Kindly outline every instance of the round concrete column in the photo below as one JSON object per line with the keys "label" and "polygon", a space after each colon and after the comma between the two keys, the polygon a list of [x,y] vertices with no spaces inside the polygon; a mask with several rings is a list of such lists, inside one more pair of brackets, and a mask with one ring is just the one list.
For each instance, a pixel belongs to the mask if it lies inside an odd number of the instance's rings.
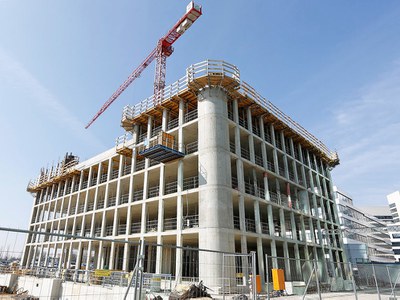
{"label": "round concrete column", "polygon": [[[227,96],[225,92],[218,88],[206,88],[200,93],[198,101],[198,141],[199,185],[200,189],[199,196],[199,248],[228,252],[234,252],[233,216],[231,184],[231,165],[229,145],[229,131],[227,117]],[[222,275],[222,254],[215,253],[199,252],[199,273],[200,279],[204,281],[206,285],[215,286],[219,283]]]}

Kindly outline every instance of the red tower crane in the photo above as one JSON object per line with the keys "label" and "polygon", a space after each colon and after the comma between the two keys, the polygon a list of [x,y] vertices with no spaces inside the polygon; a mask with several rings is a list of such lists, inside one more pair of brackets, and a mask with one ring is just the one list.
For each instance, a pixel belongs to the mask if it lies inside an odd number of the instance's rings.
{"label": "red tower crane", "polygon": [[192,0],[188,5],[184,16],[170,29],[166,35],[159,40],[155,49],[153,49],[143,62],[133,71],[125,81],[112,95],[103,105],[86,126],[86,129],[112,104],[134,80],[140,76],[140,75],[153,60],[156,59],[156,63],[154,83],[154,106],[160,105],[163,99],[163,90],[165,86],[166,68],[166,58],[172,54],[173,50],[172,44],[202,15],[202,9],[200,5],[196,5]]}

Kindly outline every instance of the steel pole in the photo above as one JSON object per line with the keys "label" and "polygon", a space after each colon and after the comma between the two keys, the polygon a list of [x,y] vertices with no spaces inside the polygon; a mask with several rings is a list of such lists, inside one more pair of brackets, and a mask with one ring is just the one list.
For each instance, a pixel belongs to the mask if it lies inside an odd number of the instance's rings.
{"label": "steel pole", "polygon": [[322,300],[321,292],[320,287],[318,273],[318,269],[316,260],[314,260],[314,266],[316,278],[317,289],[318,293],[319,299]]}
{"label": "steel pole", "polygon": [[266,266],[266,281],[267,285],[266,289],[267,295],[267,300],[270,300],[269,287],[269,267],[268,258],[268,254],[265,254]]}
{"label": "steel pole", "polygon": [[375,271],[374,264],[372,264],[372,266],[373,274],[376,286],[378,297],[379,300],[381,300],[381,297],[378,284]]}
{"label": "steel pole", "polygon": [[350,274],[352,278],[353,292],[354,290],[355,299],[358,300],[358,297],[356,289],[355,281],[353,271],[351,262],[349,263],[350,269]]}
{"label": "steel pole", "polygon": [[253,300],[257,300],[256,280],[256,252],[254,251],[251,252],[252,264],[252,282],[253,294],[252,296]]}

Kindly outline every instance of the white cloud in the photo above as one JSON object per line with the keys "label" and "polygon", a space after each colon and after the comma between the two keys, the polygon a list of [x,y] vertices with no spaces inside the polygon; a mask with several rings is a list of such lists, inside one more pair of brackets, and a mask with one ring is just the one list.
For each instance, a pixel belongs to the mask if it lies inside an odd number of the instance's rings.
{"label": "white cloud", "polygon": [[330,136],[335,140],[333,144],[337,145],[342,164],[334,170],[334,181],[339,187],[351,193],[361,203],[386,205],[386,194],[391,192],[394,187],[400,188],[400,160],[400,141],[399,137],[400,129],[400,64],[395,61],[391,70],[379,76],[377,81],[361,89],[353,99],[342,105],[334,111],[335,123],[330,132]]}

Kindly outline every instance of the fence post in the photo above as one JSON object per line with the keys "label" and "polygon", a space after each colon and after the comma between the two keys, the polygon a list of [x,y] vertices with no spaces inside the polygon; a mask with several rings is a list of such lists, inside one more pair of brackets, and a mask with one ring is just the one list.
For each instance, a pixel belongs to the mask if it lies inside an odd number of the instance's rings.
{"label": "fence post", "polygon": [[307,292],[308,288],[312,278],[312,276],[315,270],[315,265],[314,265],[312,270],[310,274],[310,276],[307,283],[303,294],[302,299],[303,300],[305,299],[305,296]]}
{"label": "fence post", "polygon": [[375,271],[374,264],[372,264],[372,266],[373,274],[376,286],[378,297],[379,300],[381,300],[380,292],[379,289],[377,280]]}
{"label": "fence post", "polygon": [[143,240],[140,240],[138,245],[139,249],[135,266],[133,272],[132,270],[132,275],[131,279],[128,283],[127,289],[124,296],[124,300],[126,300],[131,286],[134,279],[136,279],[135,280],[134,299],[138,299],[136,297],[138,285],[137,274],[138,276],[138,269],[140,265],[140,262],[142,258],[141,256],[143,245]]}
{"label": "fence post", "polygon": [[224,274],[225,268],[225,253],[223,253],[222,269],[222,290],[223,300],[225,300],[225,273]]}
{"label": "fence post", "polygon": [[252,267],[252,286],[253,292],[252,299],[255,300],[257,299],[256,279],[256,253],[255,251],[251,251]]}
{"label": "fence post", "polygon": [[355,280],[352,266],[351,262],[349,262],[350,272],[350,274],[352,278],[353,292],[354,290],[355,299],[358,300],[358,297],[356,289]]}
{"label": "fence post", "polygon": [[266,283],[267,287],[266,285],[267,300],[270,300],[269,285],[269,267],[268,258],[268,254],[265,254],[266,268]]}
{"label": "fence post", "polygon": [[319,299],[322,300],[320,287],[318,273],[318,269],[316,260],[314,258],[313,263],[314,261],[314,265],[316,280],[317,288]]}
{"label": "fence post", "polygon": [[386,264],[386,268],[388,275],[391,288],[393,291],[393,286],[390,273],[387,265]]}
{"label": "fence post", "polygon": [[[143,277],[144,266],[145,248],[145,242],[144,238],[141,242],[140,254],[138,271],[139,273],[139,281],[138,294],[135,300],[140,300],[141,298],[143,285],[144,275]],[[137,284],[136,285],[137,287]]]}
{"label": "fence post", "polygon": [[396,299],[395,290],[397,283],[400,277],[400,272],[398,272],[397,275],[396,279],[394,283],[394,285],[392,289],[392,294],[394,299]]}

